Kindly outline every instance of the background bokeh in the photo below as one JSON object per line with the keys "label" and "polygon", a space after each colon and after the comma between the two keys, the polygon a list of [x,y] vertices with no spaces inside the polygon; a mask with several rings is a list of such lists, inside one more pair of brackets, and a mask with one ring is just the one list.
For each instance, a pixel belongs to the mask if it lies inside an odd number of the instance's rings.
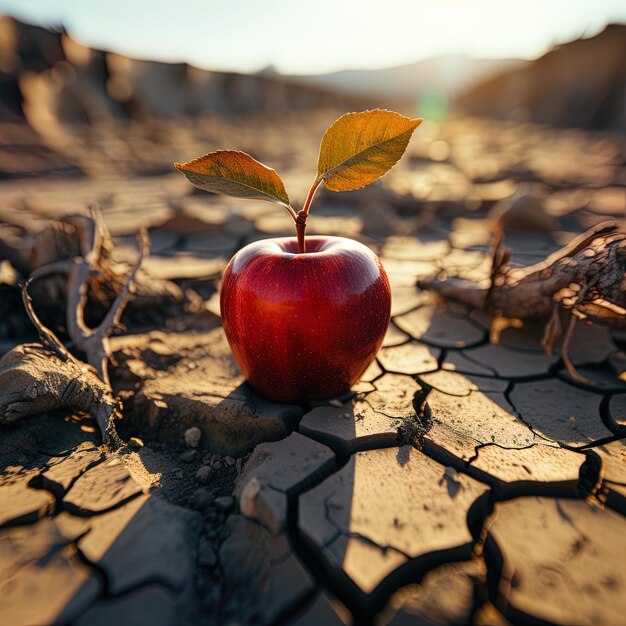
{"label": "background bokeh", "polygon": [[242,149],[280,172],[295,207],[303,200],[315,172],[320,137],[331,122],[345,112],[379,106],[426,118],[409,145],[407,155],[389,174],[367,190],[342,195],[322,190],[313,209],[309,231],[356,237],[375,247],[391,235],[421,238],[459,233],[456,244],[471,250],[485,249],[493,216],[509,215],[510,233],[532,231],[527,257],[541,254],[602,219],[625,217],[626,7],[622,2],[498,2],[490,0],[388,1],[382,11],[378,3],[231,2],[52,2],[0,0],[0,106],[0,215],[5,233],[18,239],[60,213],[83,211],[90,202],[98,205],[114,235],[129,238],[142,223],[150,226],[156,254],[226,259],[242,244],[258,237],[293,233],[289,218],[278,208],[262,203],[247,203],[194,191],[171,165],[219,148]]}

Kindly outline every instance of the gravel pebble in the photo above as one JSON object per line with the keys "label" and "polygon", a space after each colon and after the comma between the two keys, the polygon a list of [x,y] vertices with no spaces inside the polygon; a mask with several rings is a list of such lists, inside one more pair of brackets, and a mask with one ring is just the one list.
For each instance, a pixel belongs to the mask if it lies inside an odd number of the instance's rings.
{"label": "gravel pebble", "polygon": [[129,441],[128,442],[128,447],[132,449],[133,450],[138,450],[144,446],[144,444],[142,440],[136,437],[131,437]]}
{"label": "gravel pebble", "polygon": [[192,497],[192,502],[193,506],[199,510],[205,509],[207,507],[212,503],[213,499],[213,495],[209,490],[202,488],[198,488],[194,493]]}
{"label": "gravel pebble", "polygon": [[235,465],[236,461],[233,457],[229,456],[226,456],[224,459],[225,463],[229,466],[231,466]]}
{"label": "gravel pebble", "polygon": [[196,480],[202,484],[208,483],[213,473],[212,468],[203,464],[196,473]]}
{"label": "gravel pebble", "polygon": [[190,463],[194,461],[198,456],[198,452],[195,450],[187,450],[180,455],[180,460],[186,463]]}
{"label": "gravel pebble", "polygon": [[194,426],[187,429],[184,434],[185,444],[190,448],[198,448],[202,435],[202,431],[198,427]]}
{"label": "gravel pebble", "polygon": [[215,499],[214,503],[216,507],[219,511],[224,512],[224,513],[229,512],[234,509],[235,502],[233,497],[229,496],[223,496]]}
{"label": "gravel pebble", "polygon": [[217,563],[217,556],[213,547],[211,543],[208,538],[202,537],[200,540],[198,547],[198,564],[204,567],[214,567]]}

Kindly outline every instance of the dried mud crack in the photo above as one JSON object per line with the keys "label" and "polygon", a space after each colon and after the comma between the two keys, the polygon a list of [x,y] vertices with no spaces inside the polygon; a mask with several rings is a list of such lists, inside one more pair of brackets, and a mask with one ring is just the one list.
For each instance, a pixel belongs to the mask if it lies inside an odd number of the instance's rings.
{"label": "dried mud crack", "polygon": [[[273,625],[528,624],[618,624],[626,608],[623,543],[626,509],[626,392],[623,336],[609,325],[576,323],[566,356],[545,354],[542,347],[545,319],[499,326],[499,343],[492,343],[492,319],[479,302],[444,301],[418,286],[453,276],[486,292],[493,277],[490,235],[494,217],[514,210],[516,198],[531,196],[554,228],[528,232],[504,225],[513,258],[531,267],[606,220],[620,217],[626,157],[615,142],[598,145],[594,136],[578,133],[568,167],[557,178],[550,164],[553,146],[565,135],[504,124],[498,133],[477,119],[442,124],[437,139],[449,143],[451,158],[443,163],[430,162],[426,145],[418,142],[406,170],[398,169],[368,197],[357,192],[341,206],[331,194],[320,196],[321,213],[310,220],[310,231],[353,236],[378,251],[393,286],[392,321],[381,352],[350,393],[332,401],[283,406],[255,395],[244,381],[228,349],[219,319],[218,283],[227,259],[242,245],[266,235],[291,234],[282,218],[222,199],[196,196],[169,177],[135,176],[107,181],[84,177],[62,182],[44,178],[0,183],[0,382],[0,622],[15,624]],[[137,230],[146,228],[151,252],[137,268],[136,289],[105,349],[110,385],[89,366],[89,355],[67,323],[69,260],[87,258],[75,236],[85,230],[92,202],[99,205],[106,233],[99,269],[86,278],[85,326],[98,329],[138,259]],[[35,312],[73,357],[64,360],[54,348],[31,345],[38,337],[21,305],[21,283],[40,268],[52,265],[29,288]],[[125,444],[116,451],[102,444],[93,407],[107,401],[120,407],[115,426]],[[197,128],[201,140],[212,143],[244,127],[260,137],[251,121]],[[271,125],[288,146],[295,127],[276,121]],[[500,292],[488,296],[508,318],[525,316],[499,305]],[[613,260],[622,259],[623,244],[611,238]],[[302,137],[299,152],[314,154],[318,147]],[[586,298],[570,306],[592,315]],[[189,153],[199,153],[196,139],[187,138]],[[585,155],[594,153],[594,168],[584,167]],[[302,175],[294,162],[284,176]],[[511,167],[511,155],[521,150],[518,167]],[[600,255],[597,240],[586,247]]]}

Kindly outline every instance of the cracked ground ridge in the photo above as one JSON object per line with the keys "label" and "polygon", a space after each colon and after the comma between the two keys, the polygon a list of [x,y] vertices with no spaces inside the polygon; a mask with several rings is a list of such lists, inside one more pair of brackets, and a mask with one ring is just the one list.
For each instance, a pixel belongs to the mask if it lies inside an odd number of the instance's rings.
{"label": "cracked ground ridge", "polygon": [[[369,622],[377,612],[385,610],[386,603],[399,588],[422,581],[429,573],[452,561],[472,559],[480,562],[486,573],[482,582],[475,579],[476,595],[519,618],[516,608],[511,608],[498,582],[502,577],[502,556],[495,541],[487,539],[495,505],[517,498],[541,497],[575,499],[602,496],[603,505],[623,513],[622,496],[616,497],[610,487],[624,483],[623,479],[612,480],[604,475],[604,461],[595,451],[611,441],[619,442],[623,427],[608,413],[613,392],[607,394],[596,388],[580,390],[593,396],[596,409],[595,419],[609,431],[607,436],[591,442],[576,424],[568,422],[567,427],[581,439],[580,446],[554,440],[536,431],[515,406],[511,398],[518,385],[559,380],[558,384],[580,389],[579,385],[557,378],[558,370],[532,377],[498,377],[508,382],[504,395],[511,405],[512,412],[537,440],[519,448],[502,445],[495,441],[482,442],[467,436],[472,453],[467,459],[446,450],[445,444],[428,437],[432,419],[428,399],[434,388],[419,377],[424,374],[405,375],[387,371],[378,359],[379,374],[371,380],[374,389],[357,393],[357,401],[390,422],[397,431],[395,443],[385,442],[384,448],[408,443],[441,465],[443,474],[451,483],[456,481],[455,472],[466,475],[488,486],[488,490],[468,507],[468,528],[472,529],[472,542],[441,553],[426,553],[414,557],[393,546],[382,545],[360,532],[343,532],[337,527],[332,543],[341,535],[364,544],[381,553],[397,552],[406,562],[395,569],[370,592],[365,594],[341,571],[333,570],[322,554],[324,546],[312,545],[298,527],[299,498],[338,472],[360,448],[356,445],[340,447],[334,451],[341,462],[310,480],[297,484],[287,492],[287,535],[293,551],[318,582],[315,593],[307,591],[308,602],[312,603],[321,589],[340,600],[361,624]],[[29,480],[28,489],[48,491],[56,503],[46,514],[46,519],[78,514],[87,520],[123,507],[142,495],[142,490],[126,477],[123,463],[114,464],[120,476],[110,478],[115,485],[110,501],[81,506],[67,505],[65,500],[79,482],[95,470],[115,460],[104,456],[96,447],[88,445],[59,457]],[[522,480],[507,482],[476,466],[476,462],[487,448],[522,451],[540,447],[573,451],[580,457],[580,475],[569,480],[549,481]],[[91,571],[90,577],[102,591],[90,601],[104,603],[129,597],[146,586],[155,585],[169,589],[167,582],[153,575],[115,594],[110,593],[111,585],[107,570],[88,558],[80,548],[80,543],[92,531],[88,528],[64,545],[72,547],[78,560]],[[419,388],[409,397],[381,410],[367,398],[383,388],[386,377],[415,380]],[[79,451],[88,457],[83,463],[77,462],[69,479],[53,477],[55,468],[76,457]],[[479,393],[484,376],[466,374],[474,386],[465,396],[456,396],[438,388],[437,393],[460,399]],[[303,608],[297,601],[280,613],[280,623],[302,613]],[[440,355],[440,364],[451,354],[464,351],[448,348]],[[366,449],[380,450],[374,437]],[[328,520],[328,502],[332,497],[331,493],[324,501],[325,515]],[[485,540],[490,541],[487,560],[483,555]],[[471,610],[477,614],[484,606],[473,603]],[[417,428],[418,437],[411,434],[411,428]],[[323,441],[332,448],[332,439]],[[464,432],[448,428],[457,435]],[[11,520],[3,528],[11,528]],[[32,525],[40,518],[31,518]],[[396,415],[390,406],[396,406]]]}
{"label": "cracked ground ridge", "polygon": [[[302,407],[302,417],[288,419],[286,429],[329,450],[333,461],[309,467],[286,487],[269,474],[267,487],[280,501],[267,497],[273,513],[284,515],[284,524],[268,530],[266,517],[245,518],[231,495],[239,479],[255,477],[256,468],[246,466],[247,454],[227,456],[199,451],[188,464],[156,440],[125,457],[105,456],[80,426],[45,418],[50,424],[82,433],[82,441],[49,442],[33,420],[10,429],[0,448],[5,471],[0,479],[0,498],[11,498],[0,519],[1,580],[3,598],[27,576],[44,590],[46,572],[74,572],[66,581],[71,594],[57,598],[42,595],[36,623],[108,624],[141,609],[152,623],[224,623],[231,618],[249,624],[316,623],[318,609],[339,622],[382,625],[414,616],[423,623],[610,624],[624,613],[625,581],[618,576],[622,559],[619,542],[606,539],[623,535],[626,498],[624,403],[626,388],[610,371],[611,348],[601,327],[580,334],[574,362],[587,377],[602,384],[585,385],[571,379],[559,358],[544,357],[531,330],[506,330],[498,347],[488,343],[488,325],[480,314],[453,303],[443,308],[411,287],[421,275],[435,271],[481,273],[487,243],[470,223],[458,229],[453,220],[462,200],[443,197],[433,204],[442,215],[411,238],[395,233],[396,224],[377,225],[367,243],[377,248],[398,292],[390,330],[373,372],[356,386],[356,397],[340,407]],[[140,218],[152,227],[153,249],[164,255],[206,253],[228,257],[248,241],[281,230],[252,212],[244,217],[217,204],[210,209],[221,212],[209,236],[175,231],[176,207],[199,201],[151,191],[135,180],[119,184],[125,193],[153,202],[166,222],[145,215]],[[582,230],[610,199],[594,199],[605,184],[618,191],[624,183],[605,181],[602,165],[559,175],[535,154],[513,168],[499,148],[489,152],[505,161],[498,174],[504,182],[541,183],[550,189],[562,231]],[[440,548],[396,545],[409,518],[403,515],[408,505],[432,506],[450,500],[461,513],[458,519],[441,514],[437,521],[450,527],[451,542]],[[370,512],[369,489],[390,499],[401,471],[411,471],[413,459],[433,471],[434,480],[422,481],[417,471],[405,488],[421,490],[379,522],[364,523]],[[363,484],[357,470],[350,496],[332,505],[334,490],[318,501],[310,498],[367,458],[389,470],[365,473],[376,482]],[[514,258],[535,261],[545,236],[513,235]],[[103,210],[121,240],[131,234],[124,222],[128,211],[113,194]],[[316,507],[335,532],[319,543],[305,527]],[[133,454],[160,465],[158,482],[146,483],[129,460]],[[390,566],[365,588],[357,557]],[[450,163],[424,163],[424,156],[412,157],[443,178],[461,170]],[[43,184],[40,194],[63,206],[79,201]],[[223,259],[203,258],[202,272],[218,281]],[[483,180],[484,172],[474,172],[475,190],[492,194],[499,181]],[[76,182],[71,191],[81,196],[103,191],[89,181]],[[486,230],[483,218],[496,200],[485,199],[472,221]],[[589,195],[576,213],[567,208],[572,191]],[[23,204],[35,220],[45,219],[37,213],[37,195]],[[395,195],[394,211],[400,221],[411,214]],[[198,354],[192,347],[181,352],[179,361],[190,364]],[[118,524],[119,534],[108,538],[101,528]],[[253,606],[250,596],[266,596],[268,606]],[[151,563],[133,578],[124,577],[142,562]],[[142,543],[151,519],[157,531]],[[480,159],[465,162],[466,172],[480,164]],[[202,481],[195,479],[197,468],[206,468]],[[214,290],[206,298],[215,313]],[[17,195],[9,188],[7,210]],[[329,552],[341,540],[348,548]],[[350,215],[368,225],[357,209]],[[391,235],[385,240],[378,234],[381,228]],[[442,182],[438,193],[453,189]],[[104,497],[97,492],[108,479]]]}

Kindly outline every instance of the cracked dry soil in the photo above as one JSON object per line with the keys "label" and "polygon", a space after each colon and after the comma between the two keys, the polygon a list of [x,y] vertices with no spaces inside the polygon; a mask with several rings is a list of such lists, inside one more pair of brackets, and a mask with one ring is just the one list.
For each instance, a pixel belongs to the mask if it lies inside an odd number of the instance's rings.
{"label": "cracked dry soil", "polygon": [[[416,139],[410,159],[370,193],[320,196],[318,215],[311,218],[311,231],[356,236],[379,252],[394,288],[392,322],[382,351],[357,385],[339,401],[288,406],[268,402],[250,392],[232,360],[220,326],[217,290],[224,263],[240,246],[263,235],[288,234],[289,223],[262,208],[194,194],[175,177],[55,180],[50,178],[0,182],[3,239],[24,240],[62,214],[98,201],[122,259],[132,249],[136,229],[148,226],[152,252],[145,271],[179,285],[178,298],[154,310],[130,306],[124,318],[125,332],[113,338],[112,383],[125,405],[119,434],[131,443],[116,455],[101,447],[95,425],[87,415],[58,411],[0,428],[0,623],[91,625],[335,624],[392,625],[619,624],[626,610],[626,481],[624,336],[601,326],[578,325],[569,355],[590,384],[573,380],[560,359],[541,352],[541,324],[505,329],[498,345],[489,344],[489,323],[484,314],[452,301],[444,305],[414,283],[440,270],[478,280],[487,276],[488,217],[494,206],[514,211],[516,193],[535,200],[538,216],[551,220],[547,231],[531,220],[529,233],[511,228],[506,237],[515,259],[530,264],[562,245],[567,238],[624,210],[625,156],[618,143],[588,135],[502,125],[498,134],[477,120],[459,120],[443,125],[436,136]],[[35,338],[20,307],[16,277],[5,263],[0,274],[0,353]],[[428,141],[447,141],[451,156],[445,164],[428,159]],[[552,139],[570,142],[572,160],[555,167]],[[54,307],[39,293],[39,310],[53,327],[62,326]],[[271,128],[286,138],[295,132],[288,120]],[[220,131],[207,125],[198,132],[218,141]],[[286,155],[285,178],[301,173]],[[301,152],[314,154],[317,146],[301,137]]]}

